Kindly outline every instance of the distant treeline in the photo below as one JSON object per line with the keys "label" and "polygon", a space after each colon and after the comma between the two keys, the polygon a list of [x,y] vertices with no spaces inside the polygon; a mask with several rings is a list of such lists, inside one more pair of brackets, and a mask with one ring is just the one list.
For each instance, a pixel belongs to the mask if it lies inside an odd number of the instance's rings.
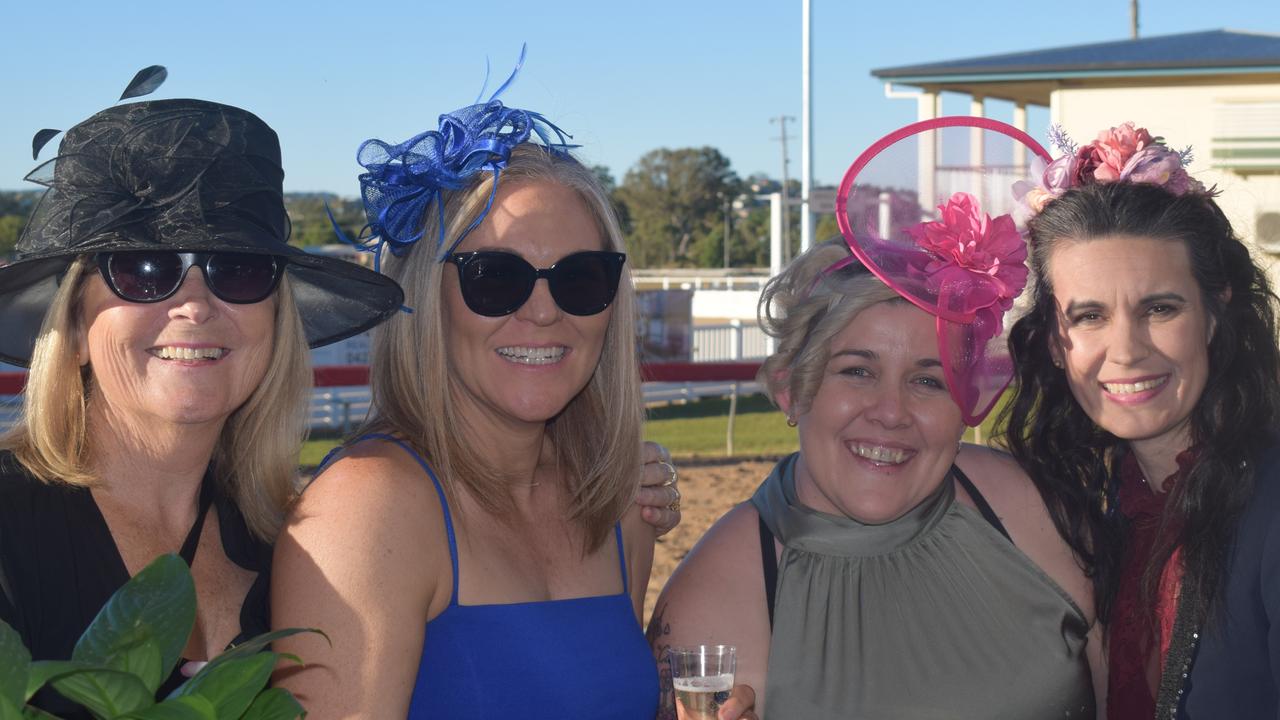
{"label": "distant treeline", "polygon": [[[733,267],[759,267],[768,265],[770,216],[768,203],[757,198],[782,189],[780,183],[761,174],[740,178],[733,170],[727,157],[712,147],[653,150],[641,158],[618,183],[605,166],[593,168],[609,192],[619,216],[632,267],[724,267],[726,235],[728,242],[727,262]],[[339,241],[325,209],[326,202],[341,230],[354,239],[366,222],[359,200],[322,193],[287,193],[285,200],[292,226],[291,243],[301,246],[323,245]],[[26,221],[41,192],[37,191],[0,192],[0,258],[11,258]],[[820,240],[838,233],[833,216],[820,217],[813,237]],[[798,210],[793,208],[790,215],[792,245],[799,247]],[[792,181],[788,189],[792,198],[799,195],[799,182]]]}

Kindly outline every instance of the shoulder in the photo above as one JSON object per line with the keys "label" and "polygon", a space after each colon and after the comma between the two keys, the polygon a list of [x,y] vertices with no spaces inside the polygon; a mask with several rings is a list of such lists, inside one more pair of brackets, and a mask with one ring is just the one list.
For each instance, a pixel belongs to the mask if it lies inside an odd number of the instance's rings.
{"label": "shoulder", "polygon": [[276,545],[274,570],[276,586],[290,581],[291,570],[304,565],[303,581],[317,569],[324,578],[342,578],[353,592],[391,585],[419,594],[432,595],[437,576],[449,577],[449,554],[445,532],[444,507],[430,478],[416,459],[396,444],[383,441],[366,441],[350,447],[309,484],[291,507]]}
{"label": "shoulder", "polygon": [[[964,444],[956,457],[956,464],[1007,526],[1011,522],[1016,523],[1028,513],[1039,518],[1048,518],[1043,500],[1031,479],[1011,456],[998,450],[978,445]],[[1006,519],[1010,515],[1017,516]]]}
{"label": "shoulder", "polygon": [[1280,441],[1276,441],[1263,453],[1258,457],[1255,475],[1255,503],[1262,503],[1272,508],[1280,506]]}
{"label": "shoulder", "polygon": [[0,526],[22,526],[42,523],[41,518],[51,513],[63,514],[76,512],[78,506],[88,501],[89,497],[87,488],[60,482],[45,482],[33,476],[20,464],[11,451],[0,451]]}
{"label": "shoulder", "polygon": [[750,502],[743,502],[736,506],[714,523],[679,564],[663,591],[663,597],[670,606],[709,601],[719,604],[723,599],[757,588],[763,598],[762,556],[760,552],[758,512]]}
{"label": "shoulder", "polygon": [[331,512],[359,521],[366,513],[377,513],[382,522],[393,522],[402,517],[413,517],[424,511],[440,508],[438,494],[429,474],[414,456],[396,443],[380,440],[368,440],[345,448],[341,454],[309,482],[298,498],[291,516],[296,519],[307,516],[310,511]]}
{"label": "shoulder", "polygon": [[962,446],[955,462],[986,500],[1007,531],[1014,545],[1033,563],[1063,589],[1084,612],[1090,621],[1094,618],[1091,585],[1076,557],[1058,531],[1035,484],[1010,455],[995,449],[967,444]]}

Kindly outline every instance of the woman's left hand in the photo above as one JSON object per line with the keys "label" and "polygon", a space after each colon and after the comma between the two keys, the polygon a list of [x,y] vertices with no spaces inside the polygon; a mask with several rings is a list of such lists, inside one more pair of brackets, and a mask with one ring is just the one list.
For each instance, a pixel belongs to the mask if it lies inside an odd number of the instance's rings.
{"label": "woman's left hand", "polygon": [[641,507],[641,517],[649,524],[656,528],[658,536],[664,535],[679,524],[681,517],[679,502],[678,475],[675,466],[671,463],[670,454],[664,446],[651,442],[645,442],[642,456],[643,462],[640,486],[635,503]]}

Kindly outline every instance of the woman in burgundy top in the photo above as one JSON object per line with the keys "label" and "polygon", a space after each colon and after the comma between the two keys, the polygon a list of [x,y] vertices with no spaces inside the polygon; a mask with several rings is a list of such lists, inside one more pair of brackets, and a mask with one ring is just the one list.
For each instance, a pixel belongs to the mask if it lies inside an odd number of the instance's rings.
{"label": "woman in burgundy top", "polygon": [[1060,135],[1064,156],[1049,166],[1042,182],[1022,199],[1032,217],[1030,263],[1037,280],[1032,310],[1013,327],[1010,340],[1018,371],[1017,394],[1005,414],[1008,446],[1040,487],[1057,525],[1095,580],[1099,616],[1110,621],[1108,718],[1277,717],[1280,658],[1280,466],[1275,448],[1280,407],[1280,355],[1276,347],[1275,294],[1213,198],[1213,194],[1182,169],[1187,153],[1175,153],[1145,131],[1126,123],[1079,149]]}

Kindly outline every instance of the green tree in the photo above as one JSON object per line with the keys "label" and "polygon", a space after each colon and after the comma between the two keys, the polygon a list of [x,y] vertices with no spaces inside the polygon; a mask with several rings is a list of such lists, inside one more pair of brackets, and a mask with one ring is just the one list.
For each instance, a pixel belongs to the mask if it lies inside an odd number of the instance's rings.
{"label": "green tree", "polygon": [[617,193],[629,216],[628,246],[637,266],[672,266],[696,264],[703,253],[693,251],[698,242],[720,228],[722,222],[723,198],[736,195],[741,184],[727,158],[714,147],[657,149],[645,154],[626,175]]}
{"label": "green tree", "polygon": [[25,217],[19,215],[7,214],[0,217],[0,256],[11,256],[25,226]]}

